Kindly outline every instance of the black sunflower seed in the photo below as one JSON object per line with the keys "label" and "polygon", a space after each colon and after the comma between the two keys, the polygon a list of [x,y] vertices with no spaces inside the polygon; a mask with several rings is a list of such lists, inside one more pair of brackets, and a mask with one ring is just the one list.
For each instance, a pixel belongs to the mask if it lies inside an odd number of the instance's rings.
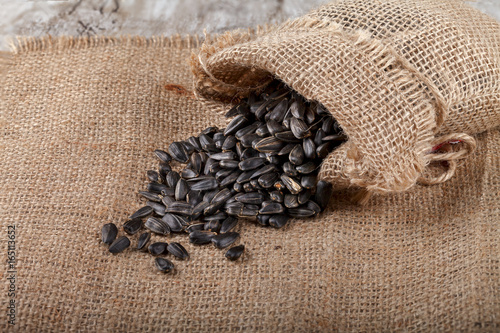
{"label": "black sunflower seed", "polygon": [[158,194],[146,191],[140,191],[139,194],[145,198],[151,201],[160,202],[161,202],[161,198]]}
{"label": "black sunflower seed", "polygon": [[199,231],[196,230],[192,232],[189,235],[190,242],[197,245],[201,245],[210,243],[212,239],[216,234],[210,231],[203,230]]}
{"label": "black sunflower seed", "polygon": [[216,150],[216,147],[214,142],[212,138],[211,138],[206,134],[201,134],[199,137],[200,144],[203,150],[207,152],[212,152]]}
{"label": "black sunflower seed", "polygon": [[307,138],[303,140],[303,147],[304,153],[306,158],[311,159],[317,158],[316,157],[316,147],[313,140],[311,138]]}
{"label": "black sunflower seed", "polygon": [[238,223],[238,219],[232,216],[229,216],[222,222],[219,233],[225,233],[230,231],[236,227]]}
{"label": "black sunflower seed", "polygon": [[234,261],[240,258],[243,253],[245,248],[244,245],[239,245],[234,247],[233,247],[228,250],[225,255],[226,258],[232,261]]}
{"label": "black sunflower seed", "polygon": [[330,116],[331,117],[326,117],[323,121],[322,126],[322,130],[326,133],[330,133],[332,129],[332,126],[334,121],[332,117]]}
{"label": "black sunflower seed", "polygon": [[248,158],[259,157],[259,152],[252,148],[247,148],[241,153],[240,157],[240,161],[241,159],[242,161],[248,159]]}
{"label": "black sunflower seed", "polygon": [[279,152],[284,145],[283,141],[275,137],[267,137],[256,142],[253,146],[253,148],[260,152]]}
{"label": "black sunflower seed", "polygon": [[166,185],[155,182],[152,182],[147,185],[147,190],[150,192],[154,193],[158,193],[158,194],[162,192],[162,191],[167,189],[167,187]]}
{"label": "black sunflower seed", "polygon": [[232,196],[232,192],[228,188],[224,188],[218,192],[217,193],[213,198],[211,201],[212,204],[224,203],[225,202]]}
{"label": "black sunflower seed", "polygon": [[218,187],[218,183],[216,179],[212,177],[213,178],[202,180],[191,185],[191,189],[194,190],[200,190],[204,191],[216,189]]}
{"label": "black sunflower seed", "polygon": [[106,244],[112,244],[115,239],[118,233],[118,229],[114,223],[108,223],[103,226],[101,232],[102,237],[102,241]]}
{"label": "black sunflower seed", "polygon": [[186,168],[187,169],[182,170],[181,173],[181,178],[185,179],[186,180],[195,178],[199,176],[199,172],[195,172],[194,170]]}
{"label": "black sunflower seed", "polygon": [[301,190],[302,192],[302,186],[294,179],[284,174],[280,176],[283,183],[286,187],[292,194],[296,194],[300,193]]}
{"label": "black sunflower seed", "polygon": [[219,162],[220,167],[226,169],[233,169],[238,168],[238,166],[239,162],[235,160],[223,160]]}
{"label": "black sunflower seed", "polygon": [[202,201],[196,205],[193,209],[193,210],[192,214],[196,216],[196,215],[201,213],[211,204],[207,201]]}
{"label": "black sunflower seed", "polygon": [[279,174],[275,172],[271,173],[268,173],[263,175],[259,177],[258,181],[259,185],[266,189],[269,188],[273,187],[274,183],[279,179]]}
{"label": "black sunflower seed", "polygon": [[283,124],[278,122],[274,120],[269,120],[266,125],[267,125],[267,129],[269,133],[273,136],[277,133],[281,132],[286,131],[286,129],[283,125]]}
{"label": "black sunflower seed", "polygon": [[235,138],[241,141],[242,137],[248,134],[255,133],[257,129],[262,123],[260,122],[255,122],[239,130],[235,133]]}
{"label": "black sunflower seed", "polygon": [[220,182],[220,186],[226,186],[235,183],[237,179],[240,175],[242,172],[238,169],[236,170],[235,170]]}
{"label": "black sunflower seed", "polygon": [[210,155],[210,157],[211,159],[219,161],[224,160],[233,160],[237,157],[235,153],[231,151],[227,151],[229,152],[223,152]]}
{"label": "black sunflower seed", "polygon": [[284,201],[284,197],[282,193],[279,191],[273,191],[269,193],[269,195],[272,201],[278,202],[281,203]]}
{"label": "black sunflower seed", "polygon": [[269,220],[271,216],[272,215],[258,215],[257,217],[257,221],[260,225],[265,226],[269,226]]}
{"label": "black sunflower seed", "polygon": [[130,246],[130,242],[129,238],[125,236],[121,236],[112,243],[109,247],[109,252],[113,253],[114,254],[119,253],[123,251]]}
{"label": "black sunflower seed", "polygon": [[292,131],[283,131],[285,132],[280,132],[275,134],[275,137],[280,140],[284,142],[292,142],[290,143],[300,142],[300,139],[296,138]]}
{"label": "black sunflower seed", "polygon": [[156,202],[152,201],[148,201],[146,204],[151,207],[153,208],[154,212],[158,215],[163,216],[165,213],[166,207],[161,203]]}
{"label": "black sunflower seed", "polygon": [[215,133],[219,131],[219,129],[215,126],[211,126],[209,127],[208,127],[201,132],[204,135],[210,135]]}
{"label": "black sunflower seed", "polygon": [[292,217],[299,218],[311,217],[312,216],[316,214],[316,212],[310,209],[306,208],[293,208],[291,209],[287,209],[287,214]]}
{"label": "black sunflower seed", "polygon": [[187,141],[189,143],[194,147],[197,152],[201,151],[202,149],[199,139],[196,137],[192,136],[188,138]]}
{"label": "black sunflower seed", "polygon": [[235,232],[228,232],[226,233],[225,233],[214,236],[211,240],[215,247],[221,249],[229,246],[235,242],[239,237],[239,233]]}
{"label": "black sunflower seed", "polygon": [[170,233],[170,228],[167,223],[160,219],[153,217],[151,217],[146,220],[144,227],[155,233],[162,235],[166,235]]}
{"label": "black sunflower seed", "polygon": [[250,179],[255,179],[263,175],[274,171],[277,169],[276,165],[272,164],[268,165],[266,165],[252,173],[250,177]]}
{"label": "black sunflower seed", "polygon": [[164,258],[155,258],[155,266],[162,272],[167,273],[171,272],[174,268],[174,264],[169,260]]}
{"label": "black sunflower seed", "polygon": [[172,242],[167,245],[167,251],[179,259],[183,260],[189,258],[189,255],[187,251],[181,244],[176,242]]}
{"label": "black sunflower seed", "polygon": [[249,193],[244,193],[238,194],[235,196],[235,200],[242,203],[247,204],[252,204],[259,205],[265,200],[265,196],[263,194],[256,192],[251,192]]}
{"label": "black sunflower seed", "polygon": [[256,129],[255,133],[260,136],[263,137],[269,136],[270,132],[268,128],[267,124],[262,124]]}
{"label": "black sunflower seed", "polygon": [[166,152],[158,149],[154,151],[154,153],[160,161],[167,163],[169,163],[172,159],[172,157]]}
{"label": "black sunflower seed", "polygon": [[180,142],[174,142],[169,146],[168,150],[171,157],[176,160],[182,163],[187,163],[189,158],[188,154],[184,145]]}
{"label": "black sunflower seed", "polygon": [[306,189],[313,189],[316,185],[317,180],[317,176],[315,175],[306,175],[301,178],[301,186]]}
{"label": "black sunflower seed", "polygon": [[300,173],[305,174],[309,174],[316,170],[317,167],[315,163],[313,162],[307,162],[307,163],[300,165],[296,166],[296,170]]}
{"label": "black sunflower seed", "polygon": [[324,136],[325,138],[325,134],[326,135],[324,131],[320,128],[319,131],[318,129],[314,138],[314,142],[316,146],[320,146],[323,142],[322,143]]}
{"label": "black sunflower seed", "polygon": [[272,215],[269,220],[269,225],[275,228],[281,228],[285,226],[289,219],[289,217],[285,215],[281,214],[277,215]]}
{"label": "black sunflower seed", "polygon": [[183,215],[191,215],[193,211],[193,206],[190,204],[184,201],[175,201],[168,205],[167,209],[166,207],[166,212],[169,213],[173,213]]}
{"label": "black sunflower seed", "polygon": [[244,116],[240,115],[236,117],[228,124],[228,125],[224,131],[224,136],[234,135],[238,130],[244,127],[248,124],[248,119]]}
{"label": "black sunflower seed", "polygon": [[162,221],[166,223],[170,229],[171,232],[181,232],[185,226],[182,219],[178,216],[174,214],[165,214],[167,215],[163,216]]}
{"label": "black sunflower seed", "polygon": [[279,214],[284,212],[284,207],[279,203],[275,202],[271,202],[259,210],[259,214],[270,215]]}
{"label": "black sunflower seed", "polygon": [[285,174],[291,177],[294,177],[298,175],[298,173],[294,165],[293,165],[289,162],[285,162],[283,165],[283,170]]}
{"label": "black sunflower seed", "polygon": [[205,223],[196,223],[189,225],[185,230],[188,234],[194,231],[204,230],[204,227]]}
{"label": "black sunflower seed", "polygon": [[239,165],[240,170],[246,171],[255,169],[260,167],[265,164],[266,159],[261,157],[254,157],[246,159],[240,162]]}
{"label": "black sunflower seed", "polygon": [[142,250],[146,245],[149,241],[151,237],[151,233],[147,232],[145,232],[140,235],[138,239],[137,248],[138,250]]}
{"label": "black sunflower seed", "polygon": [[311,200],[309,200],[308,202],[307,200],[306,206],[305,204],[306,208],[307,208],[314,211],[317,214],[319,214],[322,210],[320,206],[315,202]]}
{"label": "black sunflower seed", "polygon": [[130,219],[141,218],[149,215],[153,212],[153,208],[149,206],[146,206],[142,207],[135,212],[129,217]]}
{"label": "black sunflower seed", "polygon": [[296,195],[289,194],[285,194],[284,200],[284,204],[286,208],[295,208],[299,206],[298,200],[298,196]]}
{"label": "black sunflower seed", "polygon": [[162,202],[166,208],[172,203],[176,201],[175,200],[172,196],[164,196],[161,201],[162,201]]}
{"label": "black sunflower seed", "polygon": [[187,182],[183,179],[180,179],[177,183],[175,190],[175,198],[177,201],[181,201],[186,199],[186,195],[187,195],[189,191],[189,187]]}
{"label": "black sunflower seed", "polygon": [[222,146],[222,150],[230,150],[234,148],[236,146],[237,140],[235,137],[236,136],[229,135],[224,141]]}
{"label": "black sunflower seed", "polygon": [[190,155],[196,150],[195,147],[188,142],[186,141],[181,141],[183,142],[179,142],[184,146],[186,152],[188,155],[188,156]]}
{"label": "black sunflower seed", "polygon": [[179,181],[180,177],[179,173],[175,171],[172,171],[168,173],[166,179],[169,187],[174,189],[174,192],[178,181]]}
{"label": "black sunflower seed", "polygon": [[150,244],[148,247],[148,251],[153,255],[160,255],[166,253],[166,248],[167,250],[168,243],[164,242],[157,242]]}
{"label": "black sunflower seed", "polygon": [[[310,199],[311,195],[311,191],[309,189],[305,189],[307,190],[302,191],[298,196],[297,200],[299,204],[305,204]],[[306,188],[308,188],[303,184],[301,185]]]}
{"label": "black sunflower seed", "polygon": [[290,162],[295,165],[299,165],[303,163],[305,156],[304,149],[303,151],[302,145],[298,144],[294,146],[294,148],[290,151],[289,158]]}
{"label": "black sunflower seed", "polygon": [[159,176],[158,172],[157,172],[153,170],[148,170],[147,173],[147,177],[148,177],[150,181],[154,182],[158,182],[160,177]]}
{"label": "black sunflower seed", "polygon": [[302,139],[310,136],[311,134],[308,127],[304,121],[300,119],[293,117],[290,121],[290,128],[294,136],[298,139]]}
{"label": "black sunflower seed", "polygon": [[333,193],[333,187],[331,183],[322,180],[318,182],[316,186],[317,186],[314,200],[321,208],[323,211],[327,206],[329,201]]}
{"label": "black sunflower seed", "polygon": [[221,221],[219,220],[213,220],[205,223],[204,228],[204,230],[209,231],[216,233],[218,233],[221,227]]}
{"label": "black sunflower seed", "polygon": [[323,159],[328,156],[329,152],[332,151],[334,144],[330,141],[327,142],[322,144],[317,147],[316,151],[317,157]]}
{"label": "black sunflower seed", "polygon": [[305,108],[303,104],[298,102],[299,101],[295,101],[290,105],[289,109],[293,117],[295,117],[299,119],[304,119],[305,113]]}
{"label": "black sunflower seed", "polygon": [[282,99],[271,112],[267,114],[270,120],[273,120],[278,122],[282,122],[285,116],[285,114],[288,109],[288,100],[286,99]]}

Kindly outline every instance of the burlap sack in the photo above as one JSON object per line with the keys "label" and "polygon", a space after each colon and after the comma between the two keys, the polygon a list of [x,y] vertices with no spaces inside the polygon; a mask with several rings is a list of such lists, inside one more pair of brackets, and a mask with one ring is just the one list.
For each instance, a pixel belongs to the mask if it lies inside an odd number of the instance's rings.
{"label": "burlap sack", "polygon": [[[197,94],[205,98],[232,101],[264,86],[274,78],[279,78],[308,99],[319,101],[332,113],[349,137],[349,141],[326,160],[321,171],[322,177],[333,182],[337,190],[350,186],[360,187],[371,193],[387,193],[407,190],[418,181],[427,184],[437,184],[450,179],[456,168],[455,160],[467,157],[475,147],[475,141],[470,135],[500,125],[500,23],[458,0],[343,0],[326,5],[302,17],[259,32],[232,31],[204,44],[193,60]],[[449,169],[438,175],[422,175],[430,161],[450,161]],[[461,148],[445,154],[432,154],[432,148],[447,141],[461,141]]]}
{"label": "burlap sack", "polygon": [[[280,332],[382,331],[421,332],[463,331],[492,332],[500,329],[499,207],[500,197],[500,133],[497,128],[475,136],[479,147],[449,182],[431,187],[417,186],[404,193],[372,198],[364,208],[348,203],[347,193],[337,192],[328,210],[316,219],[294,220],[282,230],[266,229],[246,220],[237,227],[248,250],[242,262],[228,262],[215,247],[194,247],[185,236],[168,237],[167,241],[180,241],[192,255],[189,262],[176,261],[176,274],[163,275],[154,268],[152,256],[131,250],[114,257],[99,240],[100,227],[107,222],[123,223],[130,212],[144,204],[136,194],[147,182],[144,171],[157,165],[152,151],[219,121],[216,114],[230,105],[213,105],[210,109],[193,98],[193,78],[186,59],[199,49],[197,39],[61,39],[23,40],[6,61],[0,87],[0,229],[2,276],[0,331],[35,332],[121,332],[128,331],[197,332],[243,331]],[[14,297],[9,296],[11,277],[7,247],[9,226],[15,226]],[[15,325],[8,324],[10,300],[15,304]]]}

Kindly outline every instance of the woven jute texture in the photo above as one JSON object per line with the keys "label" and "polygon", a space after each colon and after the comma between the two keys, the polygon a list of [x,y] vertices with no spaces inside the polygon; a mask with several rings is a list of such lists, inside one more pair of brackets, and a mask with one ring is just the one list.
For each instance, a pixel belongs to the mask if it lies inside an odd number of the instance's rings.
{"label": "woven jute texture", "polygon": [[[276,76],[307,98],[322,102],[338,121],[349,138],[348,143],[329,157],[324,164],[321,177],[332,181],[337,189],[349,186],[362,188],[369,193],[382,193],[404,191],[418,183],[434,184],[443,182],[451,178],[456,168],[456,160],[467,157],[476,145],[471,135],[500,125],[500,23],[458,0],[344,0],[331,3],[297,19],[256,32],[232,31],[204,44],[200,53],[193,58],[193,68],[196,75],[196,92],[206,99],[234,100],[260,88]],[[443,155],[429,154],[433,147],[448,140],[462,140],[462,149]],[[430,161],[451,160],[449,169],[431,178],[422,175]]]}
{"label": "woven jute texture", "polygon": [[[192,97],[193,78],[186,59],[199,47],[196,39],[63,39],[23,40],[9,59],[0,92],[0,228],[2,276],[0,331],[37,332],[62,332],[71,331],[114,332],[134,331],[191,332],[257,331],[266,332],[396,331],[498,331],[500,307],[499,234],[500,214],[500,134],[497,128],[477,135],[478,149],[457,168],[456,176],[446,183],[430,187],[415,186],[405,193],[374,197],[363,207],[351,204],[346,191],[336,193],[328,210],[316,219],[294,220],[282,230],[263,228],[247,220],[237,226],[247,250],[243,260],[229,263],[214,246],[197,247],[187,242],[187,236],[168,236],[167,241],[180,241],[192,255],[188,262],[175,261],[176,272],[167,276],[157,271],[149,254],[131,250],[112,256],[99,239],[102,224],[112,222],[121,225],[130,213],[144,204],[136,193],[146,186],[145,170],[158,166],[152,151],[199,132],[203,127],[219,123],[218,114],[230,105],[214,104],[209,108]],[[7,323],[8,286],[7,243],[8,226],[15,226],[15,327]]]}

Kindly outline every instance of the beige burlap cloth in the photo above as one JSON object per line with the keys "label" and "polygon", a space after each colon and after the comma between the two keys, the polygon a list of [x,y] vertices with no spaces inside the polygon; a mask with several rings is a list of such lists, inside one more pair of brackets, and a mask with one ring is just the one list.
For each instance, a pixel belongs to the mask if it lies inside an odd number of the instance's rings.
{"label": "beige burlap cloth", "polygon": [[[188,243],[185,236],[168,237],[183,243],[191,254],[190,262],[175,261],[177,272],[166,276],[154,269],[152,256],[131,250],[114,257],[99,240],[100,227],[107,222],[123,223],[130,212],[143,205],[136,193],[146,185],[145,170],[157,166],[152,150],[197,133],[206,126],[220,122],[216,115],[226,105],[203,106],[192,97],[193,78],[186,59],[200,46],[196,39],[64,39],[22,40],[14,53],[4,60],[0,91],[0,228],[2,276],[0,331],[37,332],[88,331],[96,332],[153,331],[178,332],[260,331],[315,332],[350,331],[499,331],[499,270],[500,134],[497,128],[477,135],[478,149],[457,169],[455,177],[446,183],[431,187],[416,186],[404,193],[372,198],[364,208],[350,204],[341,191],[335,195],[328,210],[316,219],[294,220],[282,230],[263,228],[247,221],[238,227],[247,250],[244,260],[229,262],[213,246],[197,247]],[[7,306],[12,298],[8,296],[7,242],[9,226],[15,226],[15,326],[8,325]]]}

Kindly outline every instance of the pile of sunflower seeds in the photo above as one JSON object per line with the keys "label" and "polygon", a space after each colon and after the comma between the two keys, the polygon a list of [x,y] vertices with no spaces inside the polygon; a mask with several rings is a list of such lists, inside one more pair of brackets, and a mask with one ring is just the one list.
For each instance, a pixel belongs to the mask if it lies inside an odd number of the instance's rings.
{"label": "pile of sunflower seeds", "polygon": [[[225,129],[210,127],[201,132],[199,136],[193,136],[184,141],[171,143],[167,151],[158,150],[154,152],[159,161],[159,169],[146,171],[150,181],[146,190],[139,192],[147,201],[145,206],[133,213],[123,227],[127,234],[134,235],[144,228],[148,230],[138,236],[137,249],[144,249],[156,256],[168,253],[180,259],[187,259],[190,255],[180,243],[155,242],[146,247],[153,233],[163,235],[174,233],[188,233],[191,244],[211,244],[220,249],[230,247],[239,237],[239,233],[232,231],[240,218],[254,219],[259,225],[279,228],[284,227],[290,218],[305,218],[315,216],[325,209],[332,194],[331,183],[316,180],[322,160],[332,151],[346,141],[346,137],[336,121],[321,104],[307,100],[278,81],[274,81],[259,95],[252,94],[227,112],[226,117],[233,118]],[[108,245],[110,253],[120,253],[131,245],[128,236],[117,237],[119,229],[110,222],[102,227],[102,241]],[[174,264],[166,258],[156,257],[155,266],[164,273],[174,269]],[[225,255],[229,260],[236,260],[244,253],[244,244],[229,249]],[[178,172],[172,169],[172,162],[187,165]]]}

